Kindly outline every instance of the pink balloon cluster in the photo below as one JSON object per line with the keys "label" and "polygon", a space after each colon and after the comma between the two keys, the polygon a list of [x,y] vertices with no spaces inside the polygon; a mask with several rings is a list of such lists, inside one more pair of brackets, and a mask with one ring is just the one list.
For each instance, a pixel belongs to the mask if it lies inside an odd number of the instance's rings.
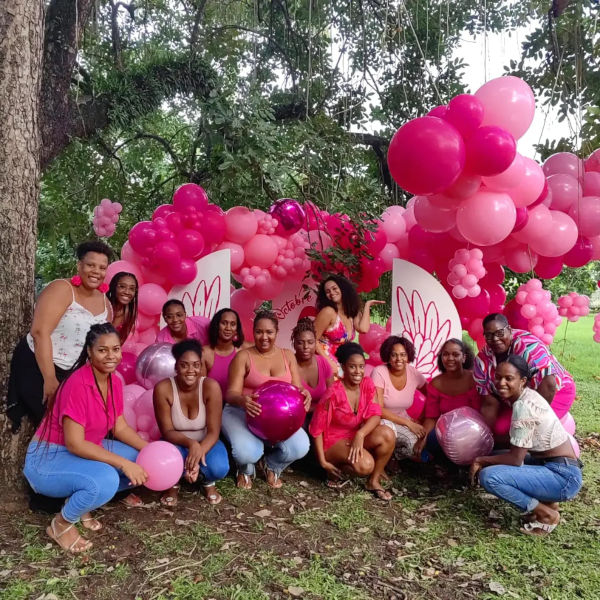
{"label": "pink balloon cluster", "polygon": [[450,270],[447,279],[448,283],[453,286],[452,291],[452,295],[458,299],[462,299],[468,296],[472,298],[479,296],[481,292],[481,288],[478,284],[479,280],[485,276],[486,272],[482,262],[483,255],[482,251],[477,248],[470,249],[462,248],[455,252],[454,258],[450,260],[448,266]]}
{"label": "pink balloon cluster", "polygon": [[584,295],[580,295],[574,291],[569,293],[558,298],[559,314],[572,322],[578,321],[580,317],[588,315],[590,311],[590,298]]}
{"label": "pink balloon cluster", "polygon": [[115,232],[119,217],[122,210],[122,205],[117,202],[111,202],[110,199],[105,198],[94,208],[92,221],[94,232],[101,237],[111,237]]}
{"label": "pink balloon cluster", "polygon": [[534,335],[548,345],[552,343],[556,330],[562,320],[557,307],[551,300],[551,295],[549,291],[543,289],[541,280],[535,279],[531,279],[519,286],[517,293],[514,300],[521,306],[520,310],[521,316],[527,320],[527,329]]}
{"label": "pink balloon cluster", "polygon": [[600,343],[600,313],[599,313],[594,316],[593,330],[593,334],[594,332],[593,338],[595,342]]}
{"label": "pink balloon cluster", "polygon": [[124,387],[123,410],[123,414],[126,421],[145,441],[154,441],[160,439],[161,435],[155,416],[153,405],[153,389],[148,390],[136,383],[132,383]]}

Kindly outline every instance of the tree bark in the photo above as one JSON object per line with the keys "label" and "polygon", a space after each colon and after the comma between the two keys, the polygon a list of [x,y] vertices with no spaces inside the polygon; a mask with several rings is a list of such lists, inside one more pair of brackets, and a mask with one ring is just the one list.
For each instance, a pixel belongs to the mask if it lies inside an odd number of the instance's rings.
{"label": "tree bark", "polygon": [[[0,272],[0,308],[2,337],[0,335],[0,396],[4,403],[11,355],[17,341],[28,329],[32,314],[40,163],[39,101],[42,67],[44,0],[11,0],[0,5],[0,141],[0,254],[2,261]],[[14,483],[22,480],[18,475],[22,462],[25,439],[32,433],[25,428],[21,435],[14,436],[10,433],[4,409],[0,413],[0,483]]]}

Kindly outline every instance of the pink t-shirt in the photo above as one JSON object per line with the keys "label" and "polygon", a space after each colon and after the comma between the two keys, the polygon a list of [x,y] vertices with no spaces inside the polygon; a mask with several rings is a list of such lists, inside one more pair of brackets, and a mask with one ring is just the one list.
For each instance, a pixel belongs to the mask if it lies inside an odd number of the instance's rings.
{"label": "pink t-shirt", "polygon": [[303,386],[310,392],[312,400],[312,409],[325,393],[327,389],[327,380],[331,377],[333,372],[331,365],[327,359],[320,355],[315,355],[318,369],[318,377],[317,384],[313,389],[306,381],[302,380]]}
{"label": "pink t-shirt", "polygon": [[[202,345],[208,345],[208,332],[210,321],[208,318],[200,316],[191,316],[186,318],[187,339],[195,339]],[[168,327],[163,327],[157,335],[156,342],[162,342],[174,344],[175,342]]]}
{"label": "pink t-shirt", "polygon": [[112,395],[110,382],[108,388],[108,397],[106,406],[97,388],[91,366],[86,364],[71,375],[59,389],[49,423],[46,415],[35,434],[41,440],[65,446],[63,424],[63,418],[68,417],[84,427],[85,440],[101,446],[102,441],[115,424],[116,420],[123,412],[123,387],[120,378],[111,376],[112,386]]}
{"label": "pink t-shirt", "polygon": [[407,375],[405,387],[401,390],[397,390],[393,385],[391,381],[388,367],[385,365],[379,365],[373,369],[371,376],[376,388],[383,388],[384,407],[402,418],[410,418],[406,411],[412,406],[416,390],[426,384],[426,377],[410,364],[406,366]]}

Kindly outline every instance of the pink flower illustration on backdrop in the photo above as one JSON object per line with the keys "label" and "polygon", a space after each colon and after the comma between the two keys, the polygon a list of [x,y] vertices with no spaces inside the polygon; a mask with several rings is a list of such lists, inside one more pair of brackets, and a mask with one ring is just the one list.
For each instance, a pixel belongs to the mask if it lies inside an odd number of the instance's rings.
{"label": "pink flower illustration on backdrop", "polygon": [[401,323],[401,328],[393,333],[406,337],[414,344],[416,356],[414,366],[429,379],[437,374],[437,356],[444,342],[450,337],[451,325],[450,319],[446,319],[441,322],[438,310],[434,302],[430,300],[426,305],[419,291],[413,290],[410,299],[402,286],[396,288],[398,310]]}

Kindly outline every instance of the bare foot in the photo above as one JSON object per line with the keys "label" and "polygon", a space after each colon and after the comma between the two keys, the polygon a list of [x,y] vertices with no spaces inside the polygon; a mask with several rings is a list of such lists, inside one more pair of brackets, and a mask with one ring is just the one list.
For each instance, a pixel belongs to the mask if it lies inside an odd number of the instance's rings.
{"label": "bare foot", "polygon": [[251,476],[243,473],[238,473],[236,480],[236,486],[241,489],[244,489],[248,490],[252,489],[252,480]]}
{"label": "bare foot", "polygon": [[369,478],[366,483],[365,489],[378,499],[384,501],[389,501],[393,498],[392,494],[384,489],[383,488],[380,482],[380,478],[378,477],[376,478]]}
{"label": "bare foot", "polygon": [[134,493],[131,493],[120,501],[122,504],[129,508],[135,508],[139,507],[143,505],[143,501]]}
{"label": "bare foot", "polygon": [[74,524],[66,522],[60,514],[54,517],[46,530],[47,535],[59,545],[63,549],[73,554],[77,554],[88,551],[93,546],[92,542],[82,537],[78,532]]}
{"label": "bare foot", "polygon": [[83,527],[89,530],[94,531],[99,531],[103,527],[101,522],[93,517],[90,512],[88,512],[81,516],[81,522]]}
{"label": "bare foot", "polygon": [[176,507],[178,503],[178,499],[179,485],[177,485],[167,490],[161,495],[160,502],[162,505],[168,508],[172,508]]}
{"label": "bare foot", "polygon": [[207,500],[209,504],[214,505],[219,504],[222,500],[222,496],[218,491],[214,484],[210,485],[206,485],[202,486],[203,494]]}
{"label": "bare foot", "polygon": [[273,471],[269,469],[266,469],[266,482],[268,486],[274,489],[278,489],[282,487],[283,483],[278,475]]}

